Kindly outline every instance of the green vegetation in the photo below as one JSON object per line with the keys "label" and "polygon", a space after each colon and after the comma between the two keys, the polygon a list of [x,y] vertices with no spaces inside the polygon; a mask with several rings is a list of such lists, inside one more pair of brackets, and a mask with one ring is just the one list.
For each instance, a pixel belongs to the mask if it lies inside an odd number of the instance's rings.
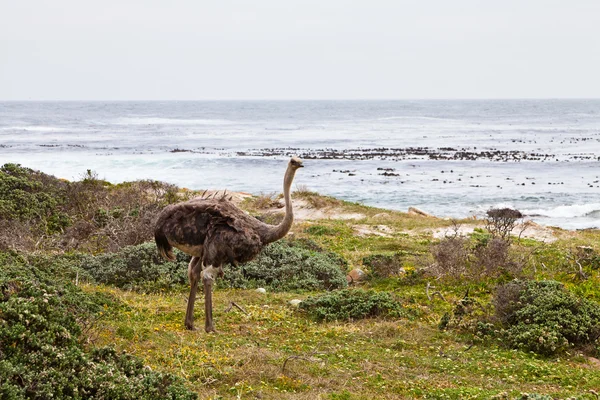
{"label": "green vegetation", "polygon": [[311,296],[306,299],[300,304],[300,308],[305,311],[312,318],[317,321],[349,321],[372,317],[385,317],[396,318],[408,315],[407,311],[403,309],[402,304],[389,293],[385,292],[367,291],[359,289],[353,290],[346,289],[316,296]]}
{"label": "green vegetation", "polygon": [[134,290],[142,292],[149,292],[168,289],[183,285],[187,282],[187,267],[191,257],[175,249],[176,260],[172,262],[164,260],[158,255],[155,243],[149,242],[135,246],[127,246],[115,253],[107,253],[94,256],[86,256],[80,263],[82,269],[97,283],[108,284],[127,290]]}
{"label": "green vegetation", "polygon": [[87,294],[68,282],[64,282],[22,257],[3,253],[0,270],[0,398],[10,400],[37,398],[71,398],[75,399],[98,398],[125,399],[193,399],[198,397],[185,387],[183,380],[173,375],[147,370],[138,358],[106,347],[87,349],[82,342],[89,328],[109,310],[114,312],[122,307],[118,302],[102,294]]}
{"label": "green vegetation", "polygon": [[[424,398],[449,399],[597,398],[593,391],[600,387],[600,231],[594,230],[571,232],[554,229],[557,241],[550,243],[508,235],[519,215],[506,210],[491,213],[486,221],[448,221],[351,204],[302,189],[292,196],[326,217],[313,221],[296,220],[293,238],[271,244],[257,259],[238,268],[227,266],[214,294],[214,317],[219,333],[212,335],[184,330],[188,256],[178,251],[175,263],[159,259],[152,243],[152,221],[163,206],[196,195],[160,182],[141,181],[115,185],[102,181],[90,170],[77,182],[68,182],[12,164],[0,168],[0,398],[14,399],[31,398],[195,398],[329,399]],[[266,220],[278,221],[276,194],[245,201],[242,207]],[[369,277],[359,288],[346,288],[346,273],[359,266]],[[451,232],[458,225],[477,227],[473,234],[462,237]],[[202,295],[198,297],[196,320],[203,319]],[[442,228],[450,233],[438,240],[433,232]],[[269,289],[265,295],[252,290],[259,285]],[[292,299],[303,300],[297,309],[289,304]]]}
{"label": "green vegetation", "polygon": [[294,241],[282,240],[268,245],[254,261],[245,264],[240,268],[229,266],[224,267],[225,275],[223,285],[236,288],[249,288],[264,287],[274,291],[325,290],[339,289],[347,286],[346,276],[345,272],[347,265],[346,261],[334,253],[322,251],[313,241]]}
{"label": "green vegetation", "polygon": [[14,249],[27,251],[38,250],[59,250],[64,251],[77,250],[94,253],[118,250],[125,246],[140,244],[146,241],[151,237],[153,221],[157,212],[168,204],[189,198],[194,192],[180,191],[175,186],[155,181],[142,181],[113,185],[97,178],[96,174],[89,170],[78,182],[68,182],[16,164],[6,164],[0,168],[0,249]]}
{"label": "green vegetation", "polygon": [[402,259],[407,252],[401,251],[390,254],[372,254],[363,258],[362,262],[364,266],[368,267],[371,278],[380,278],[399,277],[404,271],[402,266],[403,264]]}
{"label": "green vegetation", "polygon": [[[558,281],[515,281],[499,287],[494,298],[496,316],[505,328],[501,333],[509,345],[514,347],[532,351],[544,355],[553,355],[574,347],[584,350],[586,345],[596,346],[600,345],[600,304],[578,297],[564,288]],[[590,352],[595,355],[600,349],[591,348]]]}

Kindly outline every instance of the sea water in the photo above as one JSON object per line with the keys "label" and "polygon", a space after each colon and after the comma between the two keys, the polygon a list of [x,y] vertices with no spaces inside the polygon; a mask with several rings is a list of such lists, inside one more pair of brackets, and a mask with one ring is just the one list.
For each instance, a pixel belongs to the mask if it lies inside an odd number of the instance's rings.
{"label": "sea water", "polygon": [[508,207],[518,209],[534,222],[571,229],[600,227],[600,100],[401,100],[395,101],[269,101],[121,102],[0,102],[0,163],[16,163],[67,179],[79,179],[89,170],[95,171],[99,177],[114,182],[142,179],[156,179],[192,189],[226,189],[257,194],[280,192],[288,156],[298,154],[305,158],[305,168],[299,171],[294,184],[324,194],[369,205],[400,210],[413,206],[438,216],[457,218],[484,214],[489,208]]}

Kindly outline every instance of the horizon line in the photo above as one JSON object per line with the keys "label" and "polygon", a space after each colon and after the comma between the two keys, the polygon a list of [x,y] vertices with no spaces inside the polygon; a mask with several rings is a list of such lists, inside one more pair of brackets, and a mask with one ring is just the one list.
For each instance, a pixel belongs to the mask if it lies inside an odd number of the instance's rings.
{"label": "horizon line", "polygon": [[514,100],[600,100],[600,97],[441,97],[405,98],[301,98],[230,98],[218,99],[214,98],[198,99],[0,99],[0,102],[262,102],[295,102],[293,101],[301,102],[305,101],[310,102],[323,101],[327,102],[340,101],[475,101]]}

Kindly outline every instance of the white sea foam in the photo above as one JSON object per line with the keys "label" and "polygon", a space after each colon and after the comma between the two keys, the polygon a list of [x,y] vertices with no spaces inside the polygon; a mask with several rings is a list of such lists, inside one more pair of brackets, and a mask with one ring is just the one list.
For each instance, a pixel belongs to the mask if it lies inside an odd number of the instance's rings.
{"label": "white sea foam", "polygon": [[119,118],[113,123],[117,125],[229,125],[234,123],[231,121],[220,119],[184,119],[170,118],[148,117],[127,117],[125,118]]}
{"label": "white sea foam", "polygon": [[384,121],[387,120],[420,120],[431,121],[450,122],[454,124],[465,123],[459,120],[448,118],[439,117],[419,116],[392,116],[390,117],[385,117],[377,118],[376,120]]}
{"label": "white sea foam", "polygon": [[591,218],[598,217],[598,213],[600,213],[600,203],[593,203],[589,204],[583,204],[563,205],[546,209],[524,209],[520,211],[529,216],[538,216],[554,218],[577,218],[586,217]]}
{"label": "white sea foam", "polygon": [[39,132],[58,132],[65,131],[65,128],[48,126],[37,126],[12,126],[0,127],[0,131],[18,131]]}

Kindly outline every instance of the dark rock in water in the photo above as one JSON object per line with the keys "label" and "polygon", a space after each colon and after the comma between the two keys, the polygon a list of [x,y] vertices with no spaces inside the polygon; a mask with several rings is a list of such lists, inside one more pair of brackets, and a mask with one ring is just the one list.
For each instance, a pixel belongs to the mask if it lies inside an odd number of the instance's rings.
{"label": "dark rock in water", "polygon": [[[424,159],[448,161],[458,160],[463,161],[472,161],[482,159],[497,162],[519,162],[523,160],[541,161],[554,159],[559,161],[556,155],[521,151],[523,150],[499,150],[495,149],[483,150],[478,150],[477,147],[456,149],[451,147],[442,147],[438,148],[420,147],[392,148],[381,147],[377,148],[333,149],[329,148],[323,149],[280,148],[258,149],[236,153],[241,156],[267,157],[297,155],[302,158],[311,160],[315,159],[328,160],[369,160],[373,159],[399,161],[410,159]],[[596,156],[577,154],[566,154],[567,160],[595,159]],[[376,170],[392,172],[393,168],[380,167]],[[513,143],[521,143],[524,141],[518,140]],[[450,173],[455,172],[450,169]]]}

